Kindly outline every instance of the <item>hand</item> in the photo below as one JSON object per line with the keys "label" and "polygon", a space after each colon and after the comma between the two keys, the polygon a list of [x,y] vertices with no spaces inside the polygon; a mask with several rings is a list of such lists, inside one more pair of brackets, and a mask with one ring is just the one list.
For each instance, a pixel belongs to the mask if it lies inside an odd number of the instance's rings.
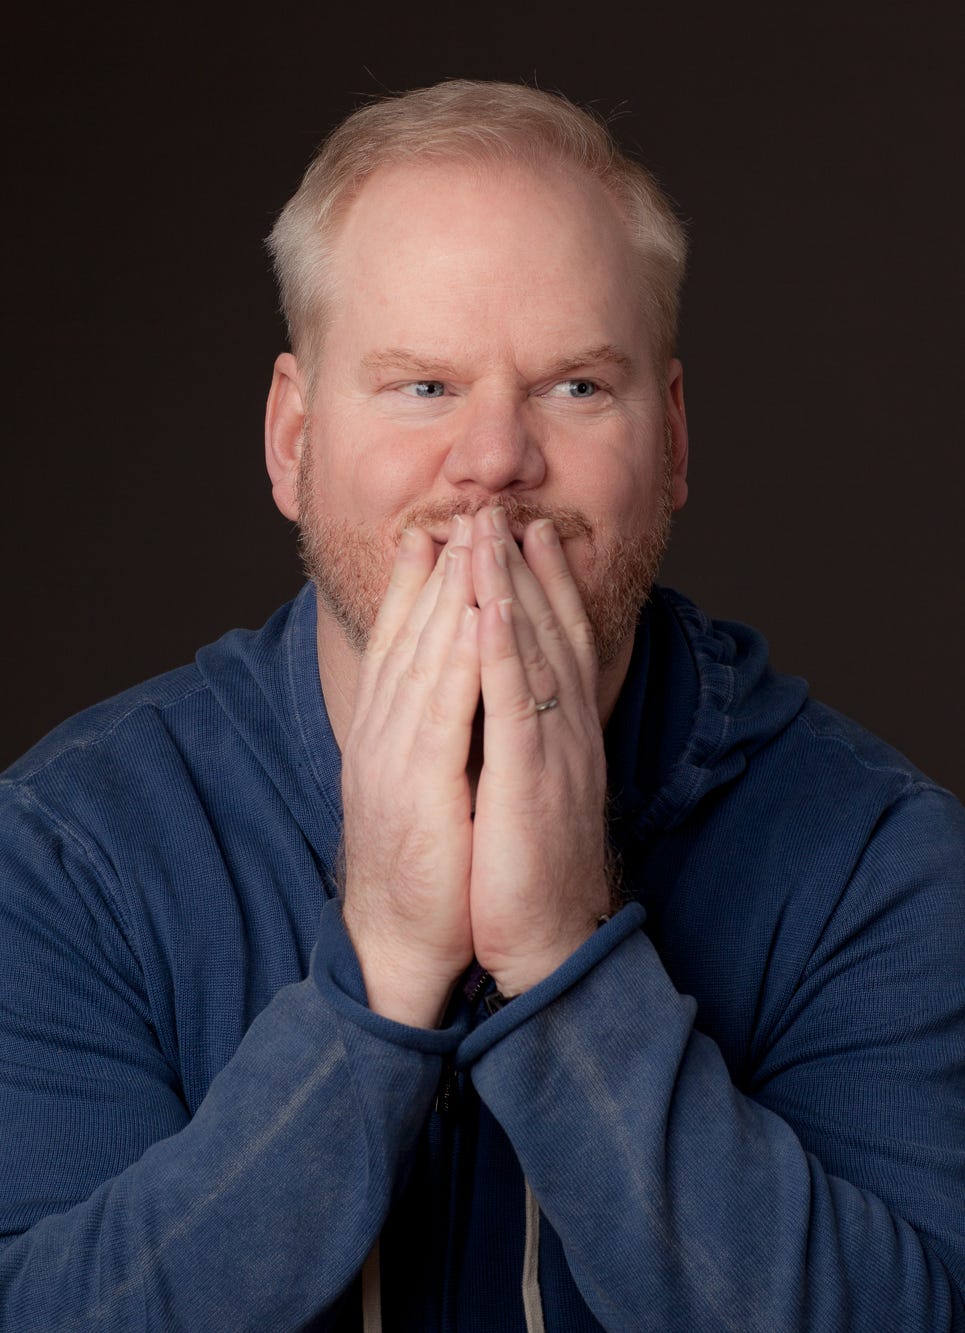
{"label": "hand", "polygon": [[[469,898],[474,952],[505,995],[517,994],[542,980],[590,936],[600,915],[609,909],[610,895],[605,866],[605,759],[596,692],[597,662],[592,631],[558,537],[550,520],[530,524],[524,536],[524,559],[510,535],[502,509],[486,509],[475,516],[473,536],[473,580],[480,611],[478,638],[484,708],[484,759],[477,792]],[[536,702],[556,697],[554,709],[537,713]]]}
{"label": "hand", "polygon": [[469,520],[455,519],[451,540],[433,566],[433,545],[427,533],[413,530],[403,534],[387,591],[360,668],[353,721],[343,751],[343,798],[345,853],[345,921],[361,965],[371,1008],[395,1020],[427,1028],[439,1024],[455,980],[471,960],[473,951],[468,901],[472,848],[472,821],[467,766],[472,727],[480,690],[475,599],[472,584]]}

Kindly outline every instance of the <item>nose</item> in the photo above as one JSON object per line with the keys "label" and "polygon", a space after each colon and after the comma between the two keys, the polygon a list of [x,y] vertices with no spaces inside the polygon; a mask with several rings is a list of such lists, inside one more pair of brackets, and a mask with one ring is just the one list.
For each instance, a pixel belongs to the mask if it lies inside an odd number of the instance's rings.
{"label": "nose", "polygon": [[457,435],[448,452],[443,470],[446,481],[460,490],[479,490],[492,495],[507,491],[535,489],[544,481],[546,470],[543,448],[534,431],[527,404],[508,394],[488,397],[473,403],[467,403],[457,427]]}

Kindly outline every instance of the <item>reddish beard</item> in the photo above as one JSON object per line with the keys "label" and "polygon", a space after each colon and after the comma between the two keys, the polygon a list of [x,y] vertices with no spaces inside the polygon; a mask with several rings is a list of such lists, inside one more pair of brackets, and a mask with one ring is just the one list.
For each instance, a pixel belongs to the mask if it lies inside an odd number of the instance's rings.
{"label": "reddish beard", "polygon": [[306,575],[314,582],[323,605],[332,614],[353,650],[363,653],[388,584],[392,554],[405,527],[441,528],[457,514],[472,515],[487,504],[498,502],[505,509],[510,525],[518,531],[536,519],[551,518],[562,540],[583,538],[588,556],[584,571],[573,574],[594,632],[600,667],[609,666],[632,634],[655,581],[669,538],[672,517],[671,456],[669,446],[665,453],[660,497],[652,527],[638,535],[600,541],[587,517],[574,508],[546,506],[519,499],[510,493],[484,500],[425,503],[409,508],[393,531],[362,529],[343,520],[313,515],[313,483],[310,448],[303,449],[298,479],[299,548]]}

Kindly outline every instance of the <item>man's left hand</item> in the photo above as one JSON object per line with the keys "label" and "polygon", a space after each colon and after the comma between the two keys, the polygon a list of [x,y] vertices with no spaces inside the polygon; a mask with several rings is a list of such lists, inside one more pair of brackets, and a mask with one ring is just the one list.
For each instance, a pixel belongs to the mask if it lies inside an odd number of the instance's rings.
{"label": "man's left hand", "polygon": [[484,710],[484,758],[478,786],[473,833],[470,906],[474,953],[505,996],[521,993],[547,976],[588,938],[611,901],[605,866],[605,760],[597,697],[597,661],[592,629],[552,521],[540,520],[526,528],[522,554],[509,531],[504,510],[487,508],[475,515],[473,537],[473,578],[480,614],[478,637]]}

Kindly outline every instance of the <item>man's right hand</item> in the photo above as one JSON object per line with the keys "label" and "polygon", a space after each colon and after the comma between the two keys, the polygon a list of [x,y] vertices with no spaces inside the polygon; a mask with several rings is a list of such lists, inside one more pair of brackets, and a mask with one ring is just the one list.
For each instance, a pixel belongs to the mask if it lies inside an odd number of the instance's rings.
{"label": "man's right hand", "polygon": [[471,564],[471,523],[456,517],[448,545],[434,563],[434,545],[426,532],[410,529],[403,533],[388,588],[361,664],[353,719],[343,752],[342,782],[345,840],[345,923],[357,952],[371,1009],[399,1022],[424,1027],[438,1026],[454,984],[473,956],[468,896],[472,851],[471,797],[467,769],[472,726],[481,693]]}

